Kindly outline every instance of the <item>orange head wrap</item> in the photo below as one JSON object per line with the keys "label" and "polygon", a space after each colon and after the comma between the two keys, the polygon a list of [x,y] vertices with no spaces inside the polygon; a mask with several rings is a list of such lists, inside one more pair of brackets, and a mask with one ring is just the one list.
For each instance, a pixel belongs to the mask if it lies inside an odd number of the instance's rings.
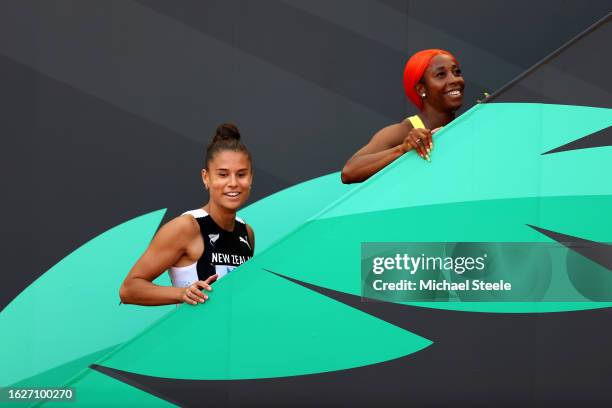
{"label": "orange head wrap", "polygon": [[434,56],[442,54],[450,56],[456,63],[456,59],[452,54],[447,51],[439,49],[427,49],[415,53],[408,61],[405,67],[403,77],[404,87],[407,97],[416,105],[419,110],[423,110],[423,102],[421,97],[417,93],[415,89],[416,84],[420,81],[431,60]]}

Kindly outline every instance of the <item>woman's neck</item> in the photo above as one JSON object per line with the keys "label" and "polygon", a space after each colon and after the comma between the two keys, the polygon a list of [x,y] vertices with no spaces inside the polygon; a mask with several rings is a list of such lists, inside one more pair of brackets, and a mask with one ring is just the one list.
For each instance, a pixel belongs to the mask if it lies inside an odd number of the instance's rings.
{"label": "woman's neck", "polygon": [[223,208],[216,205],[213,202],[209,201],[203,208],[211,217],[216,224],[223,229],[227,231],[233,231],[235,222],[236,213]]}
{"label": "woman's neck", "polygon": [[455,113],[447,111],[443,112],[436,110],[429,105],[425,105],[423,110],[421,111],[419,115],[428,129],[432,130],[442,126],[444,126],[451,122],[455,117]]}

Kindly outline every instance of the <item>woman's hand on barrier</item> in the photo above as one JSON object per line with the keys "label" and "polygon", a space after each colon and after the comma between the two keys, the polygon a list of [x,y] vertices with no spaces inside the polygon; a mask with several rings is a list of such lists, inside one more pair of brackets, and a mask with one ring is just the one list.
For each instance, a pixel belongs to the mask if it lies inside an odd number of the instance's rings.
{"label": "woman's hand on barrier", "polygon": [[216,273],[203,281],[199,280],[193,283],[189,286],[184,289],[181,296],[181,301],[192,305],[196,305],[199,303],[203,303],[209,299],[208,295],[199,289],[203,289],[208,292],[211,292],[212,290],[211,284],[217,279],[218,275]]}
{"label": "woman's hand on barrier", "polygon": [[411,129],[409,133],[405,138],[403,142],[403,149],[405,153],[413,149],[416,151],[419,156],[428,161],[430,151],[433,146],[432,141],[432,132],[427,129]]}

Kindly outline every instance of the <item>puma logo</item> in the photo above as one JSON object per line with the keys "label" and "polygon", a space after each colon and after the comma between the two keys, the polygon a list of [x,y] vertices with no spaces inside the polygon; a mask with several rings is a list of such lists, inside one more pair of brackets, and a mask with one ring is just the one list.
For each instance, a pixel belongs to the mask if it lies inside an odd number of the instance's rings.
{"label": "puma logo", "polygon": [[245,237],[241,237],[240,235],[239,239],[241,243],[242,242],[247,245],[250,250],[252,250],[248,241]]}

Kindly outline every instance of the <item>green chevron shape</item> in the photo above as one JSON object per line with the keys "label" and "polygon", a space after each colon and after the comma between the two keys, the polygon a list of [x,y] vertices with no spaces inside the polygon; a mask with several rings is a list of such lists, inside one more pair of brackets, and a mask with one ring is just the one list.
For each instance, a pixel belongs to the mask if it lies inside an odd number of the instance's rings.
{"label": "green chevron shape", "polygon": [[286,280],[259,269],[257,262],[249,262],[249,268],[243,267],[217,282],[209,302],[197,306],[183,305],[149,330],[132,340],[98,364],[125,371],[159,377],[180,379],[223,380],[269,378],[311,374],[363,366],[398,358],[419,351],[432,343],[428,340]]}
{"label": "green chevron shape", "polygon": [[[118,225],[86,243],[67,256],[41,276],[14,299],[0,314],[0,332],[4,334],[0,340],[0,361],[11,370],[0,370],[0,385],[5,386],[28,379],[29,385],[48,386],[48,382],[37,383],[36,376],[55,368],[52,384],[62,383],[92,362],[84,357],[128,340],[171,310],[173,306],[153,308],[119,305],[118,289],[129,270],[148,245],[166,210],[158,210]],[[171,284],[165,274],[156,282],[165,285]],[[50,382],[49,375],[38,378]]]}

